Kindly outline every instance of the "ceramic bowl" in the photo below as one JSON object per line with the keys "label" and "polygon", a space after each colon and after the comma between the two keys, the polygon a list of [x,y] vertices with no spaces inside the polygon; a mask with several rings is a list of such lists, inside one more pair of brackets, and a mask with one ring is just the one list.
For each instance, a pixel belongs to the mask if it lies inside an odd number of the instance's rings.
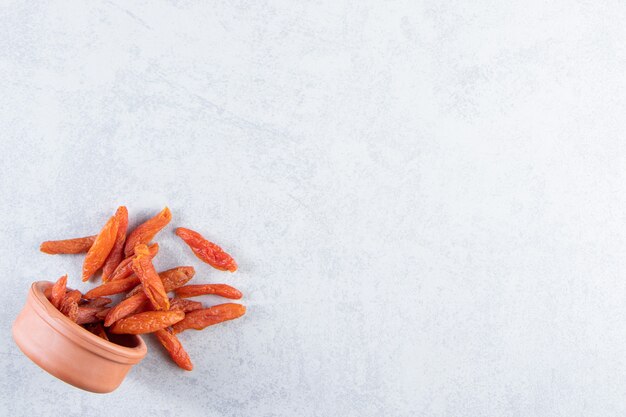
{"label": "ceramic bowl", "polygon": [[32,284],[23,308],[13,325],[12,331],[14,340],[22,352],[35,363],[50,374],[80,389],[98,393],[107,393],[117,389],[131,368],[145,357],[147,350],[145,343],[138,335],[111,335],[111,341],[106,341],[73,322],[54,307],[44,295],[44,291],[54,283],[46,281],[40,281]]}

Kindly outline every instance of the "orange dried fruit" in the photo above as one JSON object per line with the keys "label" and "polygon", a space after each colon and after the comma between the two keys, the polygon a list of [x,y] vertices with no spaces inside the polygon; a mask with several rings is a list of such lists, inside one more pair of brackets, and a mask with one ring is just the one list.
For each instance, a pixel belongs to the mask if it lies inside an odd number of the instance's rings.
{"label": "orange dried fruit", "polygon": [[209,326],[222,322],[235,319],[245,314],[246,309],[243,305],[232,303],[226,303],[199,310],[192,311],[186,314],[184,319],[173,325],[173,333],[179,333],[185,330],[190,329],[201,330]]}
{"label": "orange dried fruit", "polygon": [[174,311],[148,311],[130,316],[117,321],[110,329],[110,332],[116,334],[141,334],[154,332],[172,325],[184,319],[186,313],[176,310]]}
{"label": "orange dried fruit", "polygon": [[167,329],[160,329],[154,333],[161,344],[166,350],[174,362],[181,368],[190,372],[193,368],[193,365],[187,353],[184,349],[181,343],[171,330]]}
{"label": "orange dried fruit", "polygon": [[161,230],[172,220],[172,214],[167,206],[163,210],[134,229],[127,237],[124,252],[127,257],[133,254],[135,247],[140,244],[148,244],[160,230]]}
{"label": "orange dried fruit", "polygon": [[40,246],[40,251],[49,254],[76,254],[86,252],[90,249],[96,239],[96,235],[69,239],[43,242]]}
{"label": "orange dried fruit", "polygon": [[162,281],[153,266],[148,248],[145,244],[140,244],[135,247],[135,256],[132,262],[132,266],[133,270],[140,280],[143,287],[143,290],[153,306],[155,310],[169,310],[169,301]]}
{"label": "orange dried fruit", "polygon": [[[132,261],[135,255],[131,255],[122,261],[111,275],[108,281],[113,281],[125,278],[133,274],[132,265]],[[159,250],[159,244],[155,243],[148,246],[150,253],[151,258],[155,257]]]}
{"label": "orange dried fruit", "polygon": [[118,223],[118,227],[115,242],[104,264],[102,274],[102,279],[104,282],[108,281],[111,275],[123,259],[124,245],[125,245],[128,222],[128,209],[124,206],[120,206],[117,210],[115,214]]}
{"label": "orange dried fruit", "polygon": [[87,254],[83,263],[83,269],[82,280],[87,281],[96,271],[102,267],[115,242],[118,226],[118,220],[113,216],[106,223],[96,238],[96,239]]}
{"label": "orange dried fruit", "polygon": [[198,284],[194,285],[188,285],[180,287],[175,290],[176,295],[179,297],[185,298],[203,295],[216,295],[227,298],[234,299],[239,299],[243,296],[241,292],[234,287],[224,284]]}
{"label": "orange dried fruit", "polygon": [[132,275],[126,278],[108,282],[92,289],[86,293],[83,297],[86,299],[91,299],[104,296],[117,294],[128,291],[133,288],[140,283],[140,279],[136,275]]}
{"label": "orange dried fruit", "polygon": [[170,298],[170,310],[181,310],[187,313],[191,311],[198,310],[204,308],[203,304],[201,302],[190,300],[183,298],[175,298]]}
{"label": "orange dried fruit", "polygon": [[87,307],[104,307],[111,303],[112,299],[111,298],[103,297],[98,297],[89,300],[85,302],[82,306]]}
{"label": "orange dried fruit", "polygon": [[234,259],[219,246],[215,243],[211,242],[198,233],[190,229],[180,227],[176,229],[176,233],[192,250],[199,259],[219,270],[234,272],[237,270],[237,265]]}
{"label": "orange dried fruit", "polygon": [[[159,277],[160,277],[166,293],[174,290],[186,284],[195,274],[195,269],[190,266],[180,266],[159,273]],[[143,285],[139,285],[127,294],[127,298],[139,292],[143,291]]]}
{"label": "orange dried fruit", "polygon": [[50,299],[51,304],[56,308],[60,309],[62,302],[66,292],[67,274],[60,277],[55,283],[52,287]]}
{"label": "orange dried fruit", "polygon": [[81,324],[96,323],[102,321],[98,313],[106,309],[102,307],[93,307],[79,306],[77,312],[77,316],[76,323]]}
{"label": "orange dried fruit", "polygon": [[122,301],[110,309],[105,318],[104,324],[107,328],[117,321],[134,313],[141,307],[148,302],[147,296],[143,292],[135,295]]}

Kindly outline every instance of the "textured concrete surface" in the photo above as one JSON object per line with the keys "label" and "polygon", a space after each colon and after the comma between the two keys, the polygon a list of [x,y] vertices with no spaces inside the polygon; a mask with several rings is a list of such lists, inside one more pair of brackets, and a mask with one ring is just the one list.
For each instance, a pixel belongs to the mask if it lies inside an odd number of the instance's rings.
{"label": "textured concrete surface", "polygon": [[[0,3],[0,248],[0,332],[0,414],[15,416],[67,415],[238,416],[611,416],[626,415],[626,333],[622,322],[626,312],[626,151],[624,109],[626,102],[625,5],[620,2],[558,1],[549,2],[329,1],[122,2],[114,1],[5,2]],[[23,356],[9,338],[11,324],[20,309],[30,282],[70,274],[70,284],[79,287],[80,257],[45,256],[37,251],[41,240],[93,233],[119,203],[129,206],[133,225],[169,204],[175,224],[198,228],[233,252],[241,267],[234,276],[204,267],[167,230],[158,238],[163,247],[156,266],[196,265],[200,282],[227,282],[242,289],[249,314],[241,320],[181,337],[196,366],[190,374],[171,365],[151,339],[149,356],[133,370],[118,391],[107,396],[81,392],[47,375]]]}

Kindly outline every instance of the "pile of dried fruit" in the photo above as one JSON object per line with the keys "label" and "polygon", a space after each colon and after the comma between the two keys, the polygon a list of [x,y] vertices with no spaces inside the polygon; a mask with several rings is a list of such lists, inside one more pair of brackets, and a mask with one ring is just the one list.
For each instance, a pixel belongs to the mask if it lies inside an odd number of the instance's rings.
{"label": "pile of dried fruit", "polygon": [[[82,270],[82,280],[87,281],[101,268],[103,284],[88,291],[84,294],[77,290],[67,288],[67,275],[62,276],[44,294],[56,308],[69,318],[91,332],[107,340],[107,334],[154,334],[178,366],[186,370],[191,370],[193,366],[188,355],[175,335],[187,329],[201,330],[208,326],[240,317],[245,313],[245,307],[239,304],[227,303],[206,308],[202,303],[187,299],[196,296],[210,294],[232,299],[240,299],[243,295],[237,289],[225,284],[184,285],[196,274],[192,266],[180,266],[158,273],[151,262],[160,249],[157,243],[150,244],[155,235],[170,222],[172,215],[167,207],[155,216],[137,227],[127,237],[128,215],[127,208],[121,205],[97,235],[73,239],[42,242],[41,251],[50,254],[76,254],[86,252]],[[199,259],[217,269],[232,272],[237,271],[237,265],[233,258],[217,245],[207,240],[195,231],[180,227],[175,232],[192,250]],[[109,296],[124,293],[125,299],[113,306]],[[169,292],[174,292],[176,296],[172,298],[167,297]]]}

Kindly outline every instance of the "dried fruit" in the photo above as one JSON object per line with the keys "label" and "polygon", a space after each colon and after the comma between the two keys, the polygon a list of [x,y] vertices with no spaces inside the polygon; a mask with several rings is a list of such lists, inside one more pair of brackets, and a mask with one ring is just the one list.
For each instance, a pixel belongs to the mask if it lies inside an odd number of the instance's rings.
{"label": "dried fruit", "polygon": [[86,299],[91,299],[103,296],[112,295],[120,293],[125,292],[133,288],[140,283],[140,279],[135,275],[130,276],[130,277],[113,281],[108,282],[92,289],[85,294],[84,297]]}
{"label": "dried fruit", "polygon": [[50,299],[51,304],[56,308],[60,310],[60,307],[66,292],[67,274],[60,277],[52,287]]}
{"label": "dried fruit", "polygon": [[[190,266],[181,266],[158,273],[160,277],[166,293],[174,290],[186,284],[195,274],[194,268]],[[143,290],[142,285],[139,285],[127,294],[127,297],[131,296]]]}
{"label": "dried fruit", "polygon": [[117,321],[134,313],[141,307],[148,302],[147,296],[142,292],[124,300],[115,306],[110,309],[106,316],[104,324],[107,328]]}
{"label": "dried fruit", "polygon": [[64,299],[59,309],[59,310],[71,320],[76,322],[78,317],[78,303],[72,298],[69,297]]}
{"label": "dried fruit", "polygon": [[140,225],[130,233],[126,241],[124,252],[127,257],[133,254],[136,246],[140,244],[148,244],[158,232],[166,226],[170,221],[172,217],[171,213],[168,207],[166,207],[155,216]]}
{"label": "dried fruit", "polygon": [[83,324],[100,322],[102,319],[98,317],[98,313],[105,309],[101,307],[91,307],[79,306],[77,313],[77,321],[76,319],[77,324]]}
{"label": "dried fruit", "polygon": [[172,325],[184,319],[185,313],[181,311],[148,311],[124,318],[116,322],[110,329],[110,333],[121,334],[141,334],[154,332]]}
{"label": "dried fruit", "polygon": [[106,308],[105,308],[97,313],[96,314],[96,315],[100,320],[104,320],[112,308],[110,307]]}
{"label": "dried fruit", "polygon": [[120,263],[122,261],[128,223],[128,209],[124,206],[120,206],[116,211],[115,216],[118,222],[118,227],[115,242],[103,266],[102,279],[104,282],[108,281],[111,275]]}
{"label": "dried fruit", "polygon": [[89,250],[85,258],[83,265],[82,281],[86,281],[103,265],[115,242],[118,226],[118,222],[115,217],[111,217],[107,222],[98,235],[95,241]]}
{"label": "dried fruit", "polygon": [[109,298],[103,297],[98,297],[87,301],[81,306],[86,307],[102,307],[106,306],[112,302],[113,301]]}
{"label": "dried fruit", "polygon": [[[109,279],[109,281],[113,281],[125,278],[133,274],[132,265],[133,255],[123,260],[112,274]],[[151,258],[155,257],[159,250],[159,244],[155,243],[147,247],[149,248]]]}
{"label": "dried fruit", "polygon": [[235,272],[237,269],[237,265],[234,259],[227,253],[223,251],[221,247],[207,240],[197,232],[183,227],[176,228],[176,233],[192,250],[196,256],[204,262],[207,263],[217,269],[226,271]]}
{"label": "dried fruit", "polygon": [[179,333],[187,329],[202,330],[208,326],[229,320],[235,319],[245,314],[246,309],[243,305],[231,303],[220,304],[206,309],[192,311],[186,314],[183,320],[173,325],[173,329],[174,333]]}
{"label": "dried fruit", "polygon": [[144,292],[153,306],[155,310],[169,310],[169,300],[162,282],[151,261],[149,250],[145,244],[140,244],[135,247],[135,257],[132,263],[133,270],[141,281]]}
{"label": "dried fruit", "polygon": [[96,235],[85,237],[61,240],[43,242],[40,246],[40,251],[49,254],[75,254],[87,252],[93,244],[96,238]]}
{"label": "dried fruit", "polygon": [[68,290],[64,296],[64,301],[67,299],[77,303],[81,300],[82,296],[82,294],[77,290],[72,290],[68,289]]}
{"label": "dried fruit", "polygon": [[84,326],[87,330],[96,335],[108,341],[109,339],[104,328],[101,323],[94,323],[92,324],[88,324]]}
{"label": "dried fruit", "polygon": [[154,333],[157,338],[164,348],[165,348],[172,359],[180,368],[190,371],[193,369],[193,365],[187,353],[178,339],[169,329],[160,329]]}
{"label": "dried fruit", "polygon": [[186,313],[191,311],[198,310],[204,308],[203,303],[199,302],[182,298],[170,298],[170,310],[180,310]]}
{"label": "dried fruit", "polygon": [[[121,205],[96,236],[43,242],[40,247],[42,252],[53,254],[86,252],[82,273],[82,280],[87,282],[101,267],[103,283],[82,295],[80,291],[67,288],[67,275],[60,278],[56,283],[45,288],[44,294],[59,311],[88,331],[107,341],[110,334],[136,334],[153,333],[177,365],[186,370],[192,370],[193,365],[176,334],[187,329],[200,330],[208,326],[242,316],[247,311],[243,305],[228,303],[207,308],[200,302],[187,299],[195,296],[211,294],[233,299],[241,299],[242,293],[234,287],[224,284],[186,285],[196,272],[192,266],[181,266],[157,273],[152,262],[160,247],[157,243],[148,245],[155,235],[171,221],[172,215],[167,207],[126,235],[128,227],[128,209]],[[238,266],[230,255],[195,231],[180,227],[175,233],[184,240],[198,258],[218,269],[234,272]],[[123,300],[115,305],[109,295],[126,294]],[[175,290],[177,296],[169,299],[167,293]],[[114,337],[110,340],[115,343],[124,343],[121,339]]]}
{"label": "dried fruit", "polygon": [[176,296],[185,298],[203,295],[207,295],[211,294],[232,299],[239,299],[243,296],[241,292],[234,287],[224,284],[199,284],[197,285],[189,285],[183,286],[175,290]]}

